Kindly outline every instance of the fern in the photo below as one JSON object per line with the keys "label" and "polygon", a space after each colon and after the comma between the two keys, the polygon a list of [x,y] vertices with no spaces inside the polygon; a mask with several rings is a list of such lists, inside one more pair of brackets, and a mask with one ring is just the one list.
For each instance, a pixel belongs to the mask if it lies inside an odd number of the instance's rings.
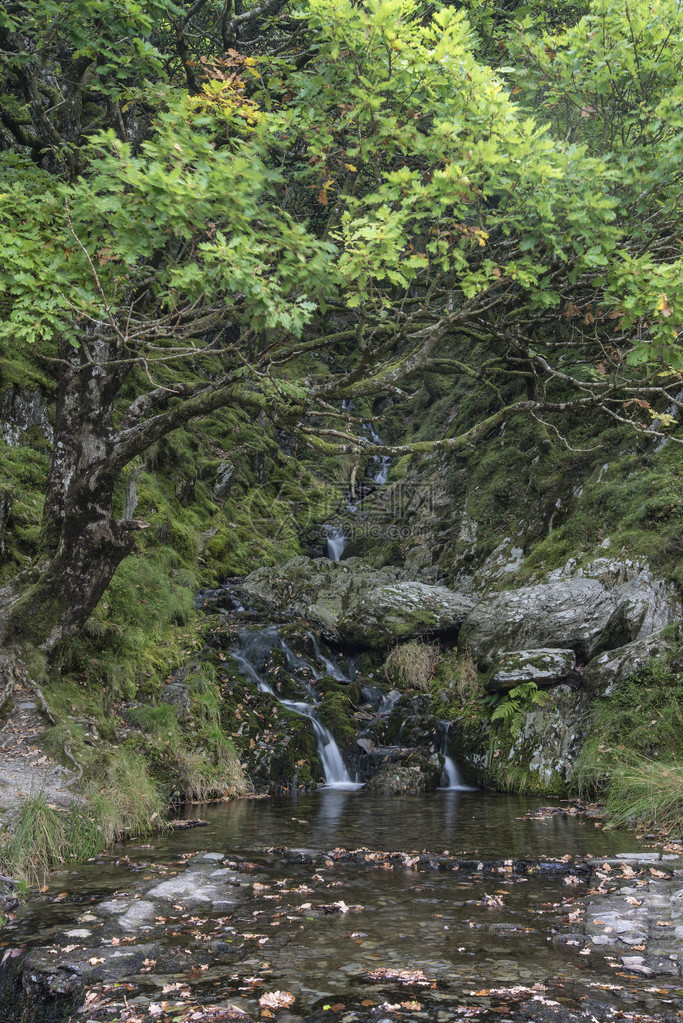
{"label": "fern", "polygon": [[543,706],[549,701],[550,695],[547,691],[539,690],[538,686],[533,680],[522,684],[510,690],[496,702],[491,715],[491,722],[500,721],[506,723],[509,727],[511,734],[515,737],[521,728],[527,713],[532,710]]}

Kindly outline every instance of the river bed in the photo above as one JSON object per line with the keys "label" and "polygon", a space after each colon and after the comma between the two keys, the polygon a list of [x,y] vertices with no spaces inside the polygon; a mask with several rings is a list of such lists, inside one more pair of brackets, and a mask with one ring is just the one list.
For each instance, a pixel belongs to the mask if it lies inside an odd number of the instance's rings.
{"label": "river bed", "polygon": [[[598,1023],[618,1012],[663,1019],[681,1006],[681,978],[628,972],[621,961],[626,949],[590,944],[583,933],[583,909],[597,883],[583,859],[648,856],[632,835],[604,830],[600,822],[564,804],[555,808],[525,797],[454,791],[404,798],[372,796],[361,791],[323,790],[297,797],[247,800],[200,809],[208,825],[116,849],[110,857],[54,874],[45,893],[21,908],[3,935],[6,948],[39,948],[57,960],[70,946],[105,973],[92,977],[88,1007],[63,1020],[190,1019],[190,1006],[213,1006],[213,1014],[196,1019],[265,1018],[264,994],[287,991],[295,1000],[289,1008],[271,1009],[283,1023],[325,1020],[395,1020],[518,1019],[517,1011],[581,1011],[599,1001]],[[193,903],[192,886],[198,891],[204,879],[229,881],[236,903]],[[144,958],[120,961],[116,983],[127,985],[124,1005],[114,987],[107,957],[121,941]],[[124,910],[153,905],[148,919],[139,912],[132,930],[113,930],[111,905]],[[151,903],[157,884],[178,884],[177,897]],[[639,875],[624,863],[627,875],[652,880],[646,864]],[[366,850],[346,859],[335,850]],[[183,876],[192,882],[183,895]],[[425,850],[442,860],[421,856]]]}

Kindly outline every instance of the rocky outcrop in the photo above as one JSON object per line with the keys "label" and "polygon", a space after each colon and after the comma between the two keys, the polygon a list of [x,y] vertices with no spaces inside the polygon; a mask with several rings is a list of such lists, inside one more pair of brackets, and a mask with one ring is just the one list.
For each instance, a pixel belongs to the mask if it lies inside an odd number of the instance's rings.
{"label": "rocky outcrop", "polygon": [[488,692],[503,692],[508,691],[523,683],[533,681],[540,687],[557,685],[567,679],[576,668],[576,659],[572,650],[541,648],[534,650],[509,651],[501,654],[493,673],[484,685]]}
{"label": "rocky outcrop", "polygon": [[355,558],[336,563],[323,559],[297,557],[278,569],[258,569],[244,580],[241,587],[247,597],[271,608],[303,617],[329,640],[346,642],[356,646],[384,649],[401,640],[457,630],[474,601],[445,587],[408,580],[406,572],[395,567],[376,569]]}
{"label": "rocky outcrop", "polygon": [[[584,671],[582,681],[586,690],[607,695],[612,684],[644,667],[653,660],[671,658],[680,647],[680,640],[676,634],[677,630],[668,628],[615,649],[606,651],[589,662]],[[679,670],[674,662],[673,667]]]}
{"label": "rocky outcrop", "polygon": [[565,568],[549,574],[544,582],[485,596],[476,604],[463,623],[459,644],[472,652],[482,667],[490,668],[498,654],[504,651],[555,648],[573,650],[579,663],[585,663],[603,651],[619,647],[646,636],[675,620],[680,615],[680,608],[664,583],[656,579],[647,568],[636,563],[599,559],[587,566],[578,569],[570,562]]}
{"label": "rocky outcrop", "polygon": [[488,789],[520,789],[524,791],[540,791],[557,796],[567,796],[571,791],[576,762],[587,733],[590,701],[586,693],[573,691],[569,686],[560,685],[553,689],[545,704],[523,711],[518,725],[502,731],[496,731],[490,720],[468,721],[462,718],[453,722],[451,732],[451,744],[458,752],[459,765],[464,769],[467,781]]}

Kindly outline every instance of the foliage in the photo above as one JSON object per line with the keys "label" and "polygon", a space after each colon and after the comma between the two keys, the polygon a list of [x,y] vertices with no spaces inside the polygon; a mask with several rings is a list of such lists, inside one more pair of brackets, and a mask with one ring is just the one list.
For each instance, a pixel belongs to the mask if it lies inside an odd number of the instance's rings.
{"label": "foliage", "polygon": [[[87,620],[141,523],[116,521],[114,490],[123,470],[180,426],[219,407],[251,409],[329,453],[363,454],[352,417],[339,424],[332,401],[402,394],[402,381],[425,371],[481,383],[491,400],[450,436],[423,439],[412,447],[459,449],[511,418],[534,413],[548,432],[569,409],[594,409],[656,435],[677,429],[669,404],[679,384],[680,255],[673,212],[679,202],[681,15],[675,0],[552,5],[527,3],[504,12],[457,8],[405,0],[307,0],[291,13],[278,3],[249,7],[244,17],[220,19],[218,5],[84,0],[53,21],[34,0],[22,0],[0,24],[6,56],[0,154],[5,179],[0,197],[2,336],[8,346],[32,345],[60,365],[59,462],[52,460],[40,537],[46,566],[27,597],[8,610],[7,635],[23,634],[50,646]],[[171,521],[169,540],[182,562],[200,549],[194,525]],[[70,564],[100,559],[91,586],[64,592]],[[87,546],[102,514],[112,538],[110,551]],[[273,52],[253,44],[270,17],[278,17]],[[240,543],[225,564],[244,565],[245,549]],[[494,39],[503,46],[509,65],[494,59]],[[88,432],[99,441],[80,448],[75,439]]]}
{"label": "foliage", "polygon": [[582,750],[577,769],[577,775],[582,786],[589,792],[609,792],[612,781],[619,774],[624,763],[642,763],[659,757],[671,761],[683,757],[683,684],[679,673],[672,670],[665,664],[656,661],[617,681],[610,692],[593,703],[589,736]]}
{"label": "foliage", "polygon": [[499,692],[488,694],[484,697],[484,704],[491,709],[491,723],[500,722],[499,727],[514,737],[519,733],[529,712],[541,707],[548,703],[551,695],[546,691],[540,690],[536,682],[528,681],[513,688],[504,693]]}
{"label": "foliage", "polygon": [[75,802],[67,808],[51,804],[44,793],[30,794],[18,807],[7,824],[7,830],[0,837],[0,863],[5,871],[13,877],[33,883],[42,883],[49,869],[68,862],[84,860],[97,854],[113,841],[124,837],[145,835],[164,826],[165,805],[157,787],[150,777],[144,761],[124,750],[117,750],[109,756],[92,782],[85,802]]}
{"label": "foliage", "polygon": [[618,761],[613,764],[605,802],[610,815],[608,827],[627,825],[663,829],[673,829],[679,835],[683,816],[683,761],[664,758],[649,758],[635,753],[627,748],[618,751]]}

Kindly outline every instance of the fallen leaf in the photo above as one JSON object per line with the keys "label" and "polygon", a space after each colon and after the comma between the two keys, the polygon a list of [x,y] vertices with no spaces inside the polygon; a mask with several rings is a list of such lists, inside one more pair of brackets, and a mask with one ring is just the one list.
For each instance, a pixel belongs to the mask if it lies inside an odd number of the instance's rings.
{"label": "fallen leaf", "polygon": [[263,994],[259,1000],[259,1006],[267,1008],[286,1008],[292,1005],[295,1001],[295,997],[292,993],[285,991],[277,991],[273,992],[267,992]]}

